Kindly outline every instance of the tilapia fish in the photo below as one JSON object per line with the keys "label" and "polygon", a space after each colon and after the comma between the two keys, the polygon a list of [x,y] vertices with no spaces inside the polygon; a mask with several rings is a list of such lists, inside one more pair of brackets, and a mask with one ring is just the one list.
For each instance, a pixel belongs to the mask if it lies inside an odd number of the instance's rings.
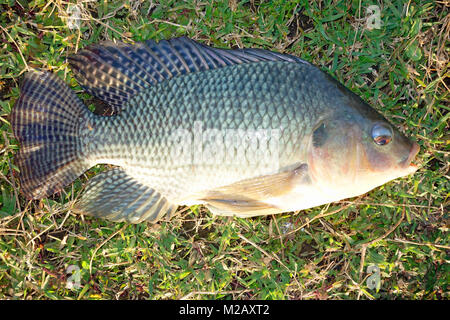
{"label": "tilapia fish", "polygon": [[63,81],[51,73],[34,71],[26,74],[21,89],[21,94],[11,114],[11,122],[14,134],[21,146],[16,158],[22,192],[28,199],[41,199],[60,190],[94,165],[109,164],[115,167],[93,177],[74,206],[75,211],[112,220],[138,223],[172,216],[180,205],[204,204],[213,214],[247,217],[300,210],[359,195],[393,179],[413,173],[417,168],[411,162],[419,150],[418,145],[407,138],[360,98],[317,67],[294,56],[257,49],[232,50],[213,48],[183,37],[158,42],[150,41],[133,44],[106,42],[88,47],[68,59],[75,77],[87,92],[109,104],[115,114],[111,116],[93,114]]}

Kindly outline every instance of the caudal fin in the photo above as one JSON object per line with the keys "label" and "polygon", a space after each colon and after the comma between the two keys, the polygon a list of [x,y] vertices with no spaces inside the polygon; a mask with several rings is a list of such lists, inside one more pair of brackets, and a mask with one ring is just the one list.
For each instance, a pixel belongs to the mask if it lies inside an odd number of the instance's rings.
{"label": "caudal fin", "polygon": [[21,89],[21,94],[14,107],[11,114],[11,123],[14,135],[20,144],[20,149],[16,157],[16,163],[20,171],[20,183],[23,194],[30,199],[40,199],[58,191],[82,174],[89,166],[82,158],[80,150],[81,145],[78,133],[80,124],[85,123],[90,113],[89,109],[82,103],[68,86],[56,76],[50,73],[33,71],[26,74]]}

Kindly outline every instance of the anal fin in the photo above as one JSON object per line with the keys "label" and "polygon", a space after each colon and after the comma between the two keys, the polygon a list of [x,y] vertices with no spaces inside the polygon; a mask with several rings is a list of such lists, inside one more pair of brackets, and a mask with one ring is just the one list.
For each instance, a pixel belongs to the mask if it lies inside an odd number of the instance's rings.
{"label": "anal fin", "polygon": [[133,223],[139,223],[145,221],[155,222],[165,215],[169,217],[175,212],[178,206],[171,203],[162,195],[154,189],[148,186],[143,184],[127,174],[125,171],[119,168],[116,168],[100,173],[90,180],[79,202],[75,204],[74,211],[85,214],[117,222],[123,221]]}

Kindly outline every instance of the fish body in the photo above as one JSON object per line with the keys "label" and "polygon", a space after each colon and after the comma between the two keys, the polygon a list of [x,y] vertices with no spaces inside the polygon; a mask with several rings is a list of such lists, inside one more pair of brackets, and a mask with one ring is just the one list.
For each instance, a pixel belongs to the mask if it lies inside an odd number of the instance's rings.
{"label": "fish body", "polygon": [[107,43],[91,47],[69,59],[79,83],[90,93],[108,102],[117,114],[112,116],[102,116],[91,113],[56,76],[46,73],[29,73],[25,79],[21,95],[12,113],[13,131],[22,146],[17,158],[21,174],[22,191],[30,198],[42,198],[56,191],[96,164],[107,163],[117,167],[92,178],[76,208],[80,212],[117,221],[141,222],[145,220],[154,221],[173,214],[179,205],[205,204],[214,214],[246,217],[299,210],[362,194],[388,181],[414,172],[417,168],[410,163],[419,150],[417,144],[410,141],[394,128],[379,114],[349,90],[313,65],[295,57],[257,49],[229,50],[211,48],[185,38],[166,41],[141,43],[133,45]]}
{"label": "fish body", "polygon": [[[85,153],[93,165],[99,163],[110,163],[124,168],[134,176],[144,176],[152,181],[152,185],[173,201],[189,198],[189,194],[213,189],[243,180],[277,173],[297,163],[306,162],[306,149],[295,146],[305,145],[314,125],[327,107],[318,105],[315,111],[313,103],[308,102],[307,94],[300,95],[300,87],[290,83],[304,83],[307,79],[302,79],[310,65],[293,64],[282,62],[269,62],[257,65],[238,65],[208,72],[190,74],[175,78],[144,91],[129,102],[137,107],[127,109],[114,118],[93,116],[91,126],[101,130],[86,130]],[[265,146],[253,145],[252,136],[262,133],[256,144],[266,142]],[[266,161],[257,157],[266,155]],[[193,87],[191,83],[204,83]],[[297,107],[305,104],[304,108]]]}

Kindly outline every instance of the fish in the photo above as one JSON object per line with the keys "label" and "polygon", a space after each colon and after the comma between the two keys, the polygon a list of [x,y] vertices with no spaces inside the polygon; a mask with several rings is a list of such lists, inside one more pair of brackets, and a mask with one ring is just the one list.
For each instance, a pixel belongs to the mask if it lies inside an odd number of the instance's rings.
{"label": "fish", "polygon": [[117,222],[137,223],[158,221],[175,215],[179,206],[204,205],[213,215],[251,217],[298,211],[361,195],[392,180],[414,173],[419,168],[413,162],[420,148],[385,119],[382,115],[349,89],[320,68],[295,56],[257,48],[231,49],[216,48],[185,37],[164,40],[129,43],[107,41],[90,45],[68,58],[74,77],[86,92],[108,104],[112,109],[112,115],[106,116],[92,113],[63,80],[51,72],[34,70],[27,73],[22,83],[20,95],[11,113],[12,131],[20,146],[15,159],[18,168],[21,192],[28,199],[41,199],[61,190],[93,166],[107,163],[110,168],[89,179],[73,208],[75,212]]}

